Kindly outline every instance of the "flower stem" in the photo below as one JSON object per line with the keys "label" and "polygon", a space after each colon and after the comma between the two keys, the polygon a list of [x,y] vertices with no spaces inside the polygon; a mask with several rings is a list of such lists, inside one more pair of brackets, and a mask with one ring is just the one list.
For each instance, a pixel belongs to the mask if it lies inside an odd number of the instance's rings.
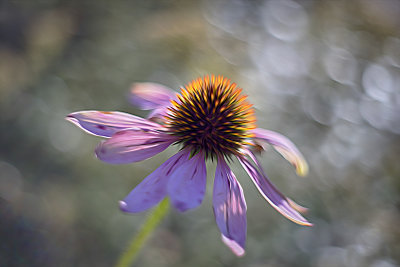
{"label": "flower stem", "polygon": [[133,238],[129,246],[125,252],[121,254],[115,267],[128,267],[132,265],[142,247],[143,247],[147,240],[158,225],[168,212],[169,208],[169,199],[165,198],[149,215],[147,219],[140,230]]}

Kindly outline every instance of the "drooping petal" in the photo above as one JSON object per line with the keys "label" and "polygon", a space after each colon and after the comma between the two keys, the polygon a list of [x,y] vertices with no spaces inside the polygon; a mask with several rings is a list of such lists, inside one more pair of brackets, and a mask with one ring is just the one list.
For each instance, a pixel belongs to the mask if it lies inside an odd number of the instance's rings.
{"label": "drooping petal", "polygon": [[115,111],[111,112],[101,111],[82,111],[69,114],[66,119],[82,129],[87,132],[94,135],[105,137],[111,137],[115,133],[122,130],[130,128],[134,128],[145,129],[149,130],[152,129],[160,129],[162,126],[158,124],[142,118],[129,114]]}
{"label": "drooping petal", "polygon": [[217,224],[222,234],[222,240],[236,255],[241,256],[244,254],[247,227],[246,214],[247,207],[245,201],[242,189],[235,176],[226,163],[224,159],[220,157],[217,165],[214,183],[213,196],[213,208]]}
{"label": "drooping petal", "polygon": [[175,170],[171,178],[167,188],[171,201],[175,208],[182,212],[196,207],[201,204],[205,193],[206,185],[206,167],[203,153],[199,152]]}
{"label": "drooping petal", "polygon": [[170,104],[171,99],[175,98],[176,93],[172,90],[162,85],[155,83],[135,83],[132,87],[130,97],[129,97],[132,104],[137,106],[142,109],[147,110],[154,109],[167,106]]}
{"label": "drooping petal", "polygon": [[239,162],[240,162],[251,178],[257,188],[261,194],[269,203],[273,207],[284,216],[289,219],[298,224],[308,226],[312,226],[312,224],[305,219],[299,212],[301,206],[297,204],[295,206],[293,201],[285,197],[270,181],[265,174],[255,157],[250,151],[248,154],[252,159],[256,161],[257,167],[253,166],[246,158],[242,157],[238,157]]}
{"label": "drooping petal", "polygon": [[113,164],[122,164],[140,161],[151,157],[159,153],[164,150],[176,140],[173,137],[167,134],[154,131],[145,131],[133,129],[128,129],[116,133],[109,139],[100,143],[95,150],[96,156],[101,160]]}
{"label": "drooping petal", "polygon": [[120,209],[125,212],[137,213],[148,209],[154,206],[162,200],[166,196],[167,192],[167,185],[171,175],[177,167],[186,162],[190,152],[185,151],[181,151],[173,156],[165,162],[152,173],[148,176],[138,185],[125,197],[123,201],[120,201]]}
{"label": "drooping petal", "polygon": [[252,131],[254,134],[256,139],[260,139],[270,144],[276,150],[287,160],[296,168],[296,171],[299,176],[303,176],[307,175],[308,171],[308,165],[306,161],[301,153],[297,148],[289,139],[282,135],[276,132],[258,128]]}

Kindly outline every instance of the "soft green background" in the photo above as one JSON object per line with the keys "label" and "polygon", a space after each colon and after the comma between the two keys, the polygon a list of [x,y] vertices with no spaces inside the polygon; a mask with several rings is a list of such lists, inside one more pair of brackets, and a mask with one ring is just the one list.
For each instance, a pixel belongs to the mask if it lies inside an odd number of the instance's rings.
{"label": "soft green background", "polygon": [[293,266],[333,267],[392,267],[400,265],[400,74],[400,2],[395,0],[259,1],[77,1],[0,1],[0,266],[112,266],[144,220],[147,214],[127,215],[119,211],[117,203],[138,183],[178,149],[173,147],[145,162],[117,166],[105,164],[94,157],[93,151],[100,138],[89,136],[63,119],[69,112],[90,109],[123,111],[142,116],[147,114],[131,106],[126,97],[133,82],[149,81],[162,83],[178,91],[180,86],[199,76],[211,73],[225,75],[240,85],[256,108],[259,126],[281,132],[296,143],[310,163],[310,175],[299,179],[289,164],[271,149],[262,155],[262,162],[270,178],[284,193],[310,209],[306,217],[316,225],[310,229],[296,225],[281,216],[263,200],[236,161],[231,165],[243,187],[248,206],[248,234],[246,256],[237,259],[221,241],[210,205],[215,164],[208,163],[208,192],[201,207],[183,214],[172,210],[140,253],[135,266],[229,266],[270,267]]}

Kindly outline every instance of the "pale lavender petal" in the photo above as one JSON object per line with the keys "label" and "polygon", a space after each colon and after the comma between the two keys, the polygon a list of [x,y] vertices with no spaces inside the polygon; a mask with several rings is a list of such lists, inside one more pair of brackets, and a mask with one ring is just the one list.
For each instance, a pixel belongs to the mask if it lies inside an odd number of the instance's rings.
{"label": "pale lavender petal", "polygon": [[175,208],[182,212],[196,207],[201,204],[205,193],[206,183],[206,168],[204,156],[203,152],[199,152],[175,170],[171,178],[167,188],[171,201]]}
{"label": "pale lavender petal", "polygon": [[250,151],[248,154],[256,163],[258,168],[254,167],[246,158],[242,157],[238,157],[238,159],[251,178],[257,188],[262,195],[269,203],[273,207],[284,216],[289,219],[298,224],[307,226],[311,226],[313,225],[309,222],[299,213],[297,208],[293,206],[293,201],[285,197],[269,180],[262,169],[255,157]]}
{"label": "pale lavender petal", "polygon": [[217,224],[222,234],[222,239],[227,246],[238,256],[242,256],[244,253],[246,238],[247,225],[246,216],[246,211],[247,209],[242,189],[235,176],[228,166],[223,158],[219,158],[215,175],[213,197],[213,208]]}
{"label": "pale lavender petal", "polygon": [[167,107],[160,107],[162,108],[157,108],[150,112],[150,113],[147,117],[148,120],[155,122],[160,123],[160,124],[164,122],[164,118],[167,113],[168,109]]}
{"label": "pale lavender petal", "polygon": [[177,167],[186,162],[190,152],[185,151],[181,151],[173,156],[164,163],[148,176],[138,185],[125,197],[123,201],[120,201],[120,207],[122,211],[127,212],[135,213],[139,212],[144,211],[154,206],[162,200],[166,196],[167,192],[167,185],[171,175]]}
{"label": "pale lavender petal", "polygon": [[151,130],[152,129],[160,129],[163,127],[158,124],[142,118],[129,114],[115,111],[111,112],[101,111],[82,111],[69,114],[66,118],[69,121],[73,123],[82,129],[91,134],[104,137],[111,137],[115,133],[122,130],[130,128],[135,128]]}
{"label": "pale lavender petal", "polygon": [[136,162],[149,158],[159,153],[164,150],[175,141],[175,138],[167,134],[154,131],[145,131],[133,129],[128,129],[116,133],[109,139],[100,143],[95,151],[96,154],[99,159],[108,163],[115,164],[120,164]]}
{"label": "pale lavender petal", "polygon": [[297,148],[289,139],[282,135],[276,132],[258,128],[252,131],[255,135],[254,139],[260,139],[268,143],[273,146],[275,150],[276,150],[287,160],[295,167],[298,175],[303,176],[307,175],[308,171],[308,165],[306,161],[301,153]]}
{"label": "pale lavender petal", "polygon": [[145,110],[154,109],[161,107],[164,107],[170,105],[170,100],[175,98],[176,93],[170,89],[162,85],[155,83],[137,83],[133,85],[131,90],[130,99],[131,103]]}

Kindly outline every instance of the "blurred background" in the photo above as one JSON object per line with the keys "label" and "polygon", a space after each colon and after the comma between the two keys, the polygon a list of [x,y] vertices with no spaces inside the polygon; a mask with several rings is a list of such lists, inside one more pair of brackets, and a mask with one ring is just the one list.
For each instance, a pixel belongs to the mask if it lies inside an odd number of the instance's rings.
{"label": "blurred background", "polygon": [[306,217],[316,225],[311,228],[296,225],[280,215],[260,196],[244,170],[235,161],[232,167],[243,187],[248,207],[248,235],[246,256],[237,259],[221,241],[211,207],[212,184],[215,168],[213,162],[208,164],[208,191],[201,207],[183,214],[172,210],[140,253],[134,266],[233,266],[266,267],[297,266],[330,267],[394,267],[400,265],[400,2],[395,0],[313,1],[272,0],[162,1],[66,1],[56,0],[22,1],[0,1],[0,238],[0,266],[112,266],[146,218],[147,214],[127,215],[119,211],[117,203],[137,184],[176,151],[174,147],[142,163],[126,165],[108,165],[96,159],[93,151],[100,138],[88,135],[63,119],[69,113],[81,110],[118,110],[143,116],[147,114],[128,104],[127,95],[133,82],[158,82],[176,90],[199,76],[212,73],[227,76],[241,86],[255,107],[260,127],[277,131],[289,137],[301,150],[309,162],[310,172],[307,178],[297,178],[292,167],[272,149],[263,155],[261,160],[270,178],[284,193],[310,209]]}

